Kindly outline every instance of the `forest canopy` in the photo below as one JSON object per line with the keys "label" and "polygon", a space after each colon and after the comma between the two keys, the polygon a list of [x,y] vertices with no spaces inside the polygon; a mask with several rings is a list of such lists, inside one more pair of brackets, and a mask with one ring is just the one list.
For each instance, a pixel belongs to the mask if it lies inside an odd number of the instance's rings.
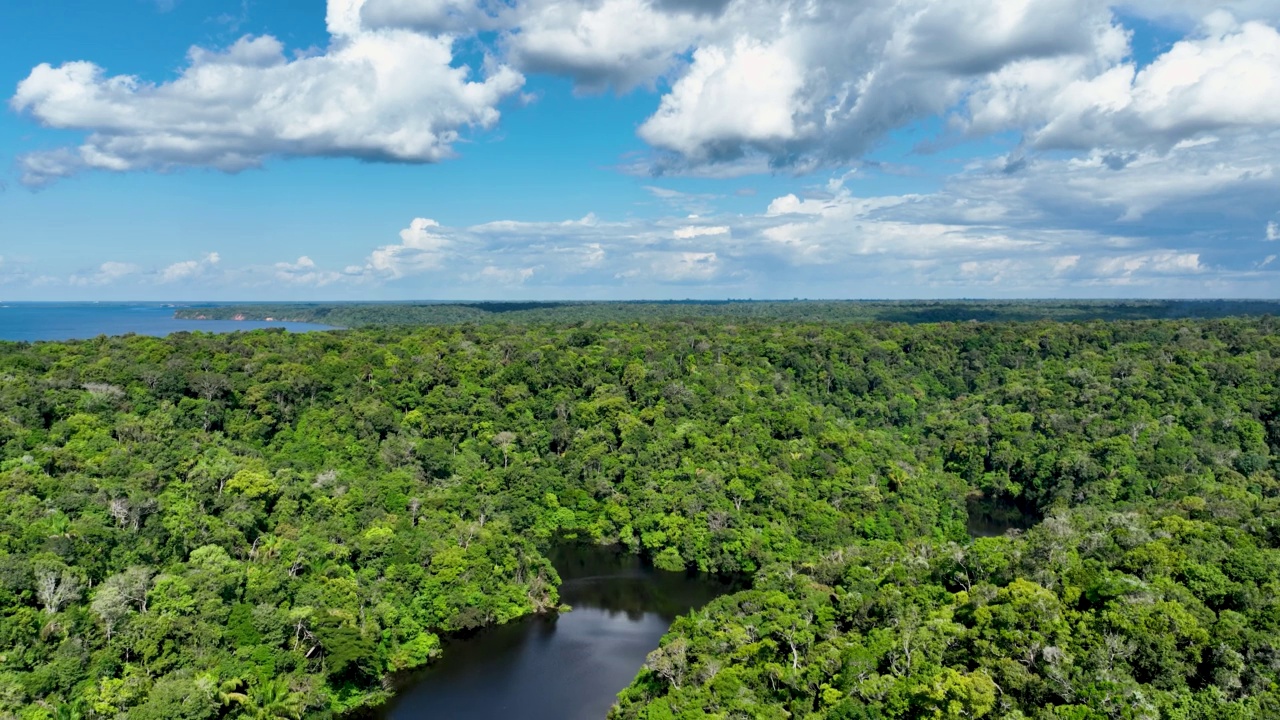
{"label": "forest canopy", "polygon": [[[614,718],[752,718],[1243,719],[1280,717],[1280,391],[1280,322],[1272,317],[1072,322],[845,323],[722,317],[683,320],[472,323],[295,334],[280,331],[0,345],[0,718],[329,718],[386,699],[389,676],[440,659],[442,635],[555,609],[559,578],[544,554],[559,537],[620,544],[664,568],[748,576],[752,586],[679,619],[613,710]],[[992,537],[971,537],[969,510],[981,504],[1018,513],[1029,527]]]}
{"label": "forest canopy", "polygon": [[1280,315],[1280,300],[1138,300],[1116,301],[1086,300],[969,300],[901,301],[879,300],[819,301],[757,301],[732,299],[719,301],[609,302],[532,302],[304,303],[230,304],[177,308],[175,316],[185,319],[246,320],[282,320],[316,323],[348,328],[376,326],[416,326],[500,322],[516,324],[545,323],[686,321],[720,319],[725,321],[858,322],[897,322],[913,324],[947,322],[1002,322],[1170,319],[1206,319],[1251,315]]}

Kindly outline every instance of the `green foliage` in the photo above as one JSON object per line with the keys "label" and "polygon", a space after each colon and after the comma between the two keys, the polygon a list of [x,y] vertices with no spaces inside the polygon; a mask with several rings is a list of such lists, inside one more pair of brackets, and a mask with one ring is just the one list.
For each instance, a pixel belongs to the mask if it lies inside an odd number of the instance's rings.
{"label": "green foliage", "polygon": [[[755,313],[846,313],[837,320],[944,313],[1128,315],[1170,307],[1081,304],[833,307],[785,304],[706,306],[710,320],[670,322],[651,319],[703,306],[656,306],[645,323],[594,321],[599,306],[445,307],[471,318],[498,313],[511,323],[288,335],[284,332],[109,338],[70,343],[0,344],[0,717],[185,718],[330,716],[385,698],[384,679],[441,656],[440,636],[556,609],[559,578],[543,554],[559,536],[622,544],[664,569],[749,575],[753,586],[679,619],[614,710],[616,718],[998,718],[1004,720],[1277,717],[1280,643],[1280,390],[1280,322],[1270,319],[904,325],[754,320]],[[535,323],[554,312],[579,314],[580,323]],[[1182,314],[1215,314],[1223,307],[1191,304]]]}
{"label": "green foliage", "polygon": [[[502,322],[519,323],[641,322],[722,319],[741,321],[838,322],[842,321],[924,323],[949,322],[1135,320],[1153,318],[1217,318],[1233,316],[1277,314],[1280,304],[1272,301],[1207,300],[1059,301],[1054,300],[972,301],[698,301],[625,302],[337,303],[297,303],[239,304],[181,308],[174,314],[184,319],[305,321],[339,327],[454,325],[464,323]],[[576,347],[592,344],[590,335],[582,332],[571,340]]]}

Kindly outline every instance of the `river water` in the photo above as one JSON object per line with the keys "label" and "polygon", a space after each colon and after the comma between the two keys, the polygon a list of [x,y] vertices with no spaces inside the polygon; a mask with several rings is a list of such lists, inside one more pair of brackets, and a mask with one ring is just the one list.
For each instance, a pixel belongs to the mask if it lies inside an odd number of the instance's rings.
{"label": "river water", "polygon": [[603,720],[620,692],[635,678],[650,651],[655,649],[675,618],[737,588],[709,577],[659,571],[613,549],[584,546],[558,547],[550,556],[562,578],[561,601],[574,609],[558,616],[534,617],[482,632],[470,638],[446,642],[444,658],[428,670],[406,679],[393,702],[368,716],[382,720],[455,720]]}
{"label": "river water", "polygon": [[323,325],[306,323],[245,321],[185,320],[174,318],[174,306],[160,303],[0,303],[0,340],[23,341],[90,339],[102,335],[121,335],[131,333],[142,335],[162,336],[182,331],[221,333],[280,327],[295,332],[331,329]]}

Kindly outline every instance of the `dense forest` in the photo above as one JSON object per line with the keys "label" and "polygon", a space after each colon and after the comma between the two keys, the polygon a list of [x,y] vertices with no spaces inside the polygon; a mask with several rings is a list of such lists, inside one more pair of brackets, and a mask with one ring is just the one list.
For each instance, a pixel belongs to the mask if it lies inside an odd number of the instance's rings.
{"label": "dense forest", "polygon": [[[663,568],[747,576],[751,586],[679,619],[613,710],[615,720],[686,718],[1157,720],[1280,718],[1280,319],[911,324],[803,322],[720,317],[682,321],[467,324],[295,334],[280,331],[107,338],[68,343],[0,344],[0,717],[31,719],[330,718],[385,699],[396,673],[440,659],[442,635],[556,609],[559,578],[545,555],[559,537],[622,544]],[[968,534],[969,509],[981,504],[1021,514],[1029,527],[988,538]]]}
{"label": "dense forest", "polygon": [[857,322],[900,322],[913,324],[947,322],[1069,321],[1167,319],[1206,319],[1251,315],[1280,315],[1280,300],[1129,300],[1123,301],[1073,300],[805,301],[686,301],[656,302],[313,303],[231,304],[177,308],[175,315],[182,319],[253,320],[284,320],[316,323],[345,328],[380,326],[424,326],[497,321],[513,323],[647,322],[721,319],[726,321]]}

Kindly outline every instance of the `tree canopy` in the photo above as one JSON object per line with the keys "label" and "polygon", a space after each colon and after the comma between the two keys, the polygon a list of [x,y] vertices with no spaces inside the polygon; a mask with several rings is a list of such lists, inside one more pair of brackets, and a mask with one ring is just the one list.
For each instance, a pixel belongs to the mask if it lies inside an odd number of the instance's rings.
{"label": "tree canopy", "polygon": [[[1280,717],[1280,482],[1280,320],[1258,319],[924,324],[701,320],[476,324],[295,334],[280,331],[0,345],[0,718],[329,718],[384,699],[386,677],[437,659],[442,635],[555,609],[559,579],[544,553],[561,536],[623,545],[663,568],[750,576],[752,586],[679,619],[613,711],[620,718],[773,718],[1238,719]],[[984,506],[1019,515],[1027,529],[973,538],[970,514]]]}

